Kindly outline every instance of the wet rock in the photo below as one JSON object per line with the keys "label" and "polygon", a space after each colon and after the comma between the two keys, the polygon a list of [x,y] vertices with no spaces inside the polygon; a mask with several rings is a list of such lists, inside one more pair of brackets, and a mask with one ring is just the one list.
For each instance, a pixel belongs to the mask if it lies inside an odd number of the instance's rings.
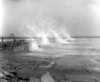
{"label": "wet rock", "polygon": [[30,81],[21,80],[18,82],[28,82]]}
{"label": "wet rock", "polygon": [[55,81],[49,72],[48,72],[41,77],[41,82],[55,82]]}
{"label": "wet rock", "polygon": [[0,82],[8,82],[8,81],[4,79],[0,79]]}
{"label": "wet rock", "polygon": [[30,78],[30,81],[28,82],[41,82],[39,79],[35,78]]}
{"label": "wet rock", "polygon": [[2,73],[0,73],[0,78],[4,77],[4,74]]}

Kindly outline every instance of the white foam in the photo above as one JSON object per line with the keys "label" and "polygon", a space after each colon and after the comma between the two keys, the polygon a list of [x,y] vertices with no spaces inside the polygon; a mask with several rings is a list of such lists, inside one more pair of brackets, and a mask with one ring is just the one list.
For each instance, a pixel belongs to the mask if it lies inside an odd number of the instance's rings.
{"label": "white foam", "polygon": [[37,43],[37,41],[36,40],[32,40],[30,43],[29,49],[31,50],[29,51],[42,51],[42,50]]}

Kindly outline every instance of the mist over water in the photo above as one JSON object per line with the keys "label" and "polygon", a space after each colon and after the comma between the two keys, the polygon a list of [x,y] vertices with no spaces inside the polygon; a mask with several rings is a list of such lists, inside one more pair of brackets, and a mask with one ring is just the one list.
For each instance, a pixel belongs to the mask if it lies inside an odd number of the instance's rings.
{"label": "mist over water", "polygon": [[[40,44],[38,41],[32,41],[29,43],[33,45],[30,47],[34,46],[34,47],[33,51],[36,47],[36,50],[40,49],[39,45],[46,45],[50,46],[51,44],[50,40],[49,42],[49,37],[52,37],[56,39],[55,44],[63,44],[65,45],[70,44],[70,39],[72,42],[73,38],[70,37],[73,36],[86,36],[99,35],[99,29],[97,25],[93,22],[96,15],[93,13],[96,8],[97,4],[99,1],[87,0],[62,0],[50,0],[52,1],[46,0],[37,0],[39,1],[31,0],[4,0],[3,2],[4,10],[5,8],[4,24],[3,28],[4,30],[3,34],[6,35],[10,35],[8,34],[13,33],[17,36],[22,36],[37,37],[41,38]],[[97,11],[99,10],[98,8]],[[95,3],[96,1],[97,3]],[[94,11],[93,9],[94,7]],[[96,28],[96,32],[95,30]]]}
{"label": "mist over water", "polygon": [[[21,36],[36,37],[40,38],[40,41],[33,39],[32,38],[29,42],[29,50],[33,52],[34,53],[25,54],[24,52],[24,56],[39,56],[60,58],[57,62],[59,65],[67,67],[71,67],[75,66],[82,67],[82,66],[91,69],[91,68],[97,70],[95,71],[100,71],[100,62],[99,64],[100,44],[99,39],[94,39],[86,38],[82,39],[78,38],[79,39],[70,37],[73,36],[98,36],[100,35],[99,24],[99,5],[98,0],[95,1],[98,3],[94,3],[96,2],[92,0],[4,0],[4,6],[5,11],[4,22],[4,26],[2,27],[4,31],[5,32],[0,32],[5,36],[11,34],[9,33],[14,33],[16,37],[17,36]],[[49,38],[52,38],[56,41],[52,42],[51,42]],[[1,18],[0,21],[2,20]],[[0,28],[2,31],[1,27]]]}

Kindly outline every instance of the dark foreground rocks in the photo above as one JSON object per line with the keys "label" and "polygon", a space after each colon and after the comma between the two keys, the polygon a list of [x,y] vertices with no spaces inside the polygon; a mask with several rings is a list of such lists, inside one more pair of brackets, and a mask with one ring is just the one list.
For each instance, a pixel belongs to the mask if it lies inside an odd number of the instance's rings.
{"label": "dark foreground rocks", "polygon": [[85,76],[66,76],[68,75],[64,76],[62,77],[64,78],[58,77],[55,76],[55,77],[50,74],[50,72],[47,72],[44,74],[39,78],[32,77],[28,78],[25,78],[18,76],[19,75],[15,72],[9,72],[11,73],[4,71],[0,73],[0,82],[100,82],[100,80],[93,77]]}
{"label": "dark foreground rocks", "polygon": [[9,73],[7,72],[3,72],[1,73],[0,74],[0,82],[55,82],[55,81],[52,76],[51,76],[49,72],[48,72],[45,74],[40,78],[32,78],[34,77],[27,78],[23,78],[18,76],[16,72]]}

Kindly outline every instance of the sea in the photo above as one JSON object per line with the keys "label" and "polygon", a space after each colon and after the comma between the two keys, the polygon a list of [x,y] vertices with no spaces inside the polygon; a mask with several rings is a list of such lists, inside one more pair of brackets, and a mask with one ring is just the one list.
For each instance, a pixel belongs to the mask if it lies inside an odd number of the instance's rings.
{"label": "sea", "polygon": [[[61,74],[61,73],[72,74],[78,74],[78,72],[80,76],[82,72],[84,75],[84,72],[81,71],[80,74],[78,71],[76,72],[71,72],[71,70],[80,70],[85,70],[85,72],[88,75],[90,75],[90,72],[87,73],[87,71],[92,71],[98,73],[100,72],[100,37],[76,37],[72,39],[74,40],[68,40],[68,43],[66,44],[59,44],[59,43],[55,45],[54,44],[45,46],[41,46],[41,49],[42,47],[43,51],[34,51],[30,53],[31,52],[12,52],[1,50],[0,51],[0,62],[1,72],[2,70],[11,71],[17,71],[20,75],[28,77],[31,77],[33,75],[37,76],[40,75],[45,72],[48,71]],[[32,62],[37,58],[35,57],[40,57],[38,56],[43,57],[54,58],[55,63],[56,61],[56,66],[54,68],[50,69],[38,69],[34,71],[33,67],[31,63]],[[91,74],[93,75],[92,72]]]}

